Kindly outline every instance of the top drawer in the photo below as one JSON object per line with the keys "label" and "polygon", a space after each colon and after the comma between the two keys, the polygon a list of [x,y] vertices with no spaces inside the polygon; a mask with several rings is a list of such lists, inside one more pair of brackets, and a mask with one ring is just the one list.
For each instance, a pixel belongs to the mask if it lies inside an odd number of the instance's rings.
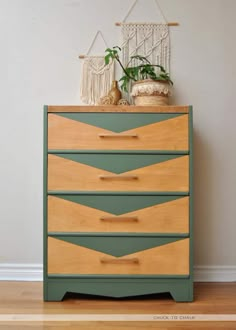
{"label": "top drawer", "polygon": [[169,151],[176,150],[185,151],[189,149],[188,140],[188,114],[170,113],[77,113],[64,112],[60,113],[48,113],[48,149],[78,150],[165,150]]}

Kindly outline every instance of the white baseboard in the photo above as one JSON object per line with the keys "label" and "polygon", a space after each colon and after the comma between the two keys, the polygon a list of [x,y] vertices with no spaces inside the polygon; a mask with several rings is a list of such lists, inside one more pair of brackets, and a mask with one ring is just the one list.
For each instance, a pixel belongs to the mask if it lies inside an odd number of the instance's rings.
{"label": "white baseboard", "polygon": [[236,281],[236,266],[197,266],[195,267],[194,268],[194,280],[197,282],[232,282]]}
{"label": "white baseboard", "polygon": [[[7,264],[0,264],[0,280],[11,281],[43,281],[43,264]],[[236,281],[236,266],[195,266],[194,269],[194,280],[197,282],[232,282]]]}
{"label": "white baseboard", "polygon": [[0,280],[11,281],[42,281],[43,279],[43,265],[41,264],[33,264],[13,263],[5,263],[1,264],[0,265]]}

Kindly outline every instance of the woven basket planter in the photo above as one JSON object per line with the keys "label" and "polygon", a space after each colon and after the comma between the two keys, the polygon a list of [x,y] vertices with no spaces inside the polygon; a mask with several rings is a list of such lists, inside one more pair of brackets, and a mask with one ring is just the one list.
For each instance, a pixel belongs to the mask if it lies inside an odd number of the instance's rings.
{"label": "woven basket planter", "polygon": [[135,106],[136,105],[143,106],[168,105],[169,103],[169,98],[171,90],[171,87],[169,83],[164,81],[156,81],[148,79],[149,80],[144,80],[138,81],[134,83],[132,88],[131,95],[133,97]]}

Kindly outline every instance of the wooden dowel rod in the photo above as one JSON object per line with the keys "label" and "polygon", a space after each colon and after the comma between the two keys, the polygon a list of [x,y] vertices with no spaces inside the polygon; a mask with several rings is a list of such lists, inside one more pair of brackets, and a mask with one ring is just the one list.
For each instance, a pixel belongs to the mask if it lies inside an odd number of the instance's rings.
{"label": "wooden dowel rod", "polygon": [[[169,26],[179,26],[179,23],[177,22],[170,22],[166,24]],[[115,25],[117,26],[121,26],[122,24],[122,22],[116,22]],[[137,24],[141,24],[143,23],[139,23]]]}
{"label": "wooden dowel rod", "polygon": [[177,22],[170,22],[166,24],[169,26],[177,26],[181,25]]}
{"label": "wooden dowel rod", "polygon": [[[87,57],[88,55],[84,55],[82,54],[78,56],[79,59],[83,59]],[[101,57],[104,58],[104,55],[93,55],[95,56],[91,55],[92,56],[89,55],[89,57]]]}

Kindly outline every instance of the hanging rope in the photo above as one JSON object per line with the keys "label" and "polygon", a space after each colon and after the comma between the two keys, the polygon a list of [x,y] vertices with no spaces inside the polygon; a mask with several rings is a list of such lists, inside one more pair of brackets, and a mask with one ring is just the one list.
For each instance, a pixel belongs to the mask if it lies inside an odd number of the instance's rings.
{"label": "hanging rope", "polygon": [[[131,13],[134,8],[138,2],[138,0],[135,0],[129,9],[127,13],[122,22],[124,23],[124,21],[125,23],[128,17]],[[154,1],[166,24],[168,24],[168,23],[163,11],[162,10],[157,0],[154,0]]]}

